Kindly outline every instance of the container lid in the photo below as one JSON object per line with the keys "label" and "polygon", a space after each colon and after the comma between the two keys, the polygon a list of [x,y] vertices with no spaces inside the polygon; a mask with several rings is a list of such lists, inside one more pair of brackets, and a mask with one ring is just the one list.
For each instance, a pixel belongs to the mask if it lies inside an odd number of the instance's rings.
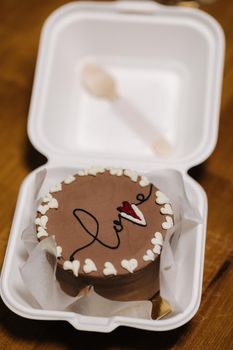
{"label": "container lid", "polygon": [[[185,171],[205,160],[214,149],[217,138],[224,54],[224,34],[216,20],[200,10],[177,7],[164,6],[151,2],[118,1],[111,3],[89,3],[83,2],[67,4],[54,12],[47,20],[42,31],[28,122],[28,132],[32,144],[54,164],[83,164],[88,166],[96,164],[127,167],[138,169],[149,170],[155,166],[180,169]],[[123,112],[120,116],[111,102],[93,97],[83,88],[81,77],[83,66],[90,61],[99,64],[114,76],[120,96],[133,105],[145,119],[145,124],[159,129],[174,147],[174,152],[168,157],[161,157],[153,151],[145,140],[124,119]]]}

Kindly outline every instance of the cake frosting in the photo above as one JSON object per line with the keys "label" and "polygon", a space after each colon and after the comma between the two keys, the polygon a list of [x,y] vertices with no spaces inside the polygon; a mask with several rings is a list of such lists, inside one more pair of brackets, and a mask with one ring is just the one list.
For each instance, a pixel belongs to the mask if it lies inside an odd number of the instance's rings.
{"label": "cake frosting", "polygon": [[35,221],[38,241],[50,235],[54,236],[57,244],[57,257],[58,263],[57,276],[62,288],[69,294],[74,295],[86,287],[92,285],[99,294],[112,300],[132,300],[149,299],[157,292],[158,286],[159,257],[167,230],[173,226],[173,212],[169,199],[144,176],[140,176],[134,171],[126,169],[112,169],[93,168],[86,170],[79,170],[76,175],[70,175],[61,183],[53,185],[38,207]]}

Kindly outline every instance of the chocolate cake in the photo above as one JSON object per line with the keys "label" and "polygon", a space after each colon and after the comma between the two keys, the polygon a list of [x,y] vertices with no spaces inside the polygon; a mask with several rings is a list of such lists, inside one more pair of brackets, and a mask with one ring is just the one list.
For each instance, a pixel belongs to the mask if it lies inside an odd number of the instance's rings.
{"label": "chocolate cake", "polygon": [[54,185],[43,199],[37,210],[37,216],[35,221],[38,240],[44,239],[49,235],[54,236],[57,244],[57,258],[58,262],[57,277],[64,291],[71,295],[75,295],[88,286],[93,286],[96,292],[104,297],[114,300],[141,300],[150,299],[158,290],[159,257],[167,230],[173,226],[173,214],[169,199],[143,176],[139,176],[135,171],[119,169],[112,169],[92,168],[88,170],[79,170],[75,176],[69,176],[61,183]]}

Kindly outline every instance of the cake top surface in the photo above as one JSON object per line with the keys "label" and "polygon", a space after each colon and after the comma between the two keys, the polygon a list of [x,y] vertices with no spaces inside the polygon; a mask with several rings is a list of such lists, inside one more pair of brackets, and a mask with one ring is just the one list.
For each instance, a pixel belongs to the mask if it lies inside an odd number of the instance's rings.
{"label": "cake top surface", "polygon": [[72,270],[75,275],[88,275],[93,277],[129,274],[141,270],[158,257],[167,229],[173,226],[173,214],[168,198],[144,177],[140,177],[133,171],[117,169],[110,171],[97,169],[96,171],[79,172],[74,176],[70,176],[62,183],[52,187],[49,194],[45,197],[39,207],[36,222],[39,240],[49,235],[54,235],[57,244],[58,262],[64,269]]}

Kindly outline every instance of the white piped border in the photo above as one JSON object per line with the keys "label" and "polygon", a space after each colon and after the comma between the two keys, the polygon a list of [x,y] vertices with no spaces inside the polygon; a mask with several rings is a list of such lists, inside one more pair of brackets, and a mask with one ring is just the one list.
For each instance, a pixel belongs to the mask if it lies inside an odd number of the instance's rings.
{"label": "white piped border", "polygon": [[59,183],[54,185],[50,188],[50,192],[53,193],[57,192],[62,191],[62,187],[61,183]]}
{"label": "white piped border", "polygon": [[43,205],[41,203],[37,209],[37,213],[38,211],[41,215],[40,217],[36,217],[35,221],[34,222],[36,226],[37,224],[37,238],[39,239],[42,237],[46,237],[48,236],[47,227],[48,220],[48,216],[44,215],[50,209],[58,209],[58,203],[57,199],[53,197],[49,192],[44,198],[43,197],[42,203],[47,203]]}
{"label": "white piped border", "polygon": [[70,184],[75,181],[76,177],[75,179],[75,176],[71,175],[68,175],[68,176],[64,181],[65,184]]}
{"label": "white piped border", "polygon": [[119,168],[113,168],[111,169],[110,167],[109,172],[111,175],[122,176],[123,174],[123,169]]}
{"label": "white piped border", "polygon": [[46,205],[39,205],[39,208],[38,206],[37,211],[43,215],[46,214],[46,213],[49,209],[50,208],[48,204],[44,204]]}
{"label": "white piped border", "polygon": [[152,250],[151,249],[147,250],[145,255],[143,256],[143,260],[146,261],[150,261],[148,260],[154,261],[156,257],[156,253],[158,255],[160,255],[163,244],[163,237],[161,233],[160,232],[156,232],[151,240],[151,242],[153,245],[154,246]]}
{"label": "white piped border", "polygon": [[[108,170],[111,175],[116,176],[127,176],[134,182],[138,182],[141,187],[147,187],[150,183],[146,176],[139,176],[136,171],[127,169],[117,168],[110,168],[106,169],[101,167],[92,167],[88,169],[79,170],[76,175],[68,175],[64,182],[64,184],[68,185],[75,181],[77,176],[89,176],[87,175],[95,176],[100,173],[101,174]],[[43,199],[37,210],[42,216],[35,218],[35,223],[37,226],[37,238],[46,237],[48,236],[47,228],[48,216],[45,215],[49,209],[58,209],[59,205],[57,199],[54,198],[51,193],[62,191],[62,183],[58,183],[51,187],[50,192]],[[156,199],[156,203],[164,206],[160,208],[160,213],[164,215],[166,220],[162,224],[162,229],[167,230],[174,226],[172,217],[173,213],[169,198],[162,192],[158,190],[155,193]],[[148,249],[142,259],[145,261],[154,261],[157,253],[158,256],[161,252],[163,241],[163,237],[160,232],[156,232],[151,240],[154,249]],[[78,276],[81,261],[77,260],[72,261],[66,260],[63,264],[63,270],[71,270],[76,277]],[[138,266],[138,262],[135,258],[129,259],[131,260],[124,259],[120,262],[122,267],[131,273],[133,273]],[[93,260],[86,258],[82,268],[85,274],[97,271],[97,268]],[[104,263],[103,274],[106,276],[117,275],[117,271],[111,262],[108,261]],[[56,250],[57,259],[62,256],[62,247],[57,245]]]}
{"label": "white piped border", "polygon": [[137,182],[138,178],[138,176],[137,172],[132,170],[126,169],[124,171],[124,175],[129,177],[131,180],[131,181],[136,182]]}

